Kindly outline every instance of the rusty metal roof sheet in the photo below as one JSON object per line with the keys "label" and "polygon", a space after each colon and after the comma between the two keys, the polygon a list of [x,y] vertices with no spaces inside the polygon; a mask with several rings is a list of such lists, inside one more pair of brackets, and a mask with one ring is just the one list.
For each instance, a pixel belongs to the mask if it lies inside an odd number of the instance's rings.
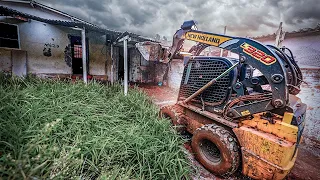
{"label": "rusty metal roof sheet", "polygon": [[[300,34],[302,34],[300,35],[305,34],[320,33],[320,25],[319,23],[316,27],[312,28],[305,28],[289,32],[286,32],[285,36],[288,37],[292,37]],[[276,38],[276,34],[275,33],[271,34],[270,34],[253,37],[249,37],[252,39],[274,39]]]}
{"label": "rusty metal roof sheet", "polygon": [[90,23],[83,21],[82,22],[76,21],[69,21],[53,20],[40,17],[24,13],[7,7],[1,6],[0,7],[0,16],[4,16],[21,17],[38,21],[54,25],[64,26],[67,27],[84,28],[89,31],[92,31],[110,35],[112,37],[110,37],[112,41],[115,41],[126,35],[128,35],[133,38],[137,41],[154,41],[153,39],[149,38],[143,37],[137,34],[128,32],[123,32],[106,29]]}

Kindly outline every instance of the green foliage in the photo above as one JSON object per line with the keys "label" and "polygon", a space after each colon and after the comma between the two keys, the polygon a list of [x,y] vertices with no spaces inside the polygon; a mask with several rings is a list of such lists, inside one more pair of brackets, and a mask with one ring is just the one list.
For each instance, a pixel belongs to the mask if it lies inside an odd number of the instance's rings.
{"label": "green foliage", "polygon": [[24,79],[6,77],[1,74],[0,79],[0,177],[7,179],[46,179],[50,178],[59,179],[178,179],[186,177],[190,171],[181,146],[183,142],[171,129],[168,121],[157,117],[157,109],[144,94],[136,89],[131,89],[127,96],[123,96],[122,87],[118,85],[103,85],[95,82],[85,85],[81,82],[73,83],[39,79],[32,77]]}

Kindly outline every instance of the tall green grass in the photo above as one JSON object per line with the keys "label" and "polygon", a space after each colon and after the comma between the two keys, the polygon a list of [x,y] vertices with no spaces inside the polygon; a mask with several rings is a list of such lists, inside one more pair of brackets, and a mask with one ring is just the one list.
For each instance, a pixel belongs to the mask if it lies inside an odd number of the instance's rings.
{"label": "tall green grass", "polygon": [[96,82],[85,85],[80,82],[72,83],[32,78],[21,79],[15,78],[7,78],[1,75],[0,80],[0,177],[7,179],[97,179],[179,179],[187,177],[190,169],[181,147],[183,142],[175,132],[170,129],[169,121],[157,117],[157,109],[144,94],[136,89],[131,89],[126,97],[123,94],[121,85],[102,85]]}

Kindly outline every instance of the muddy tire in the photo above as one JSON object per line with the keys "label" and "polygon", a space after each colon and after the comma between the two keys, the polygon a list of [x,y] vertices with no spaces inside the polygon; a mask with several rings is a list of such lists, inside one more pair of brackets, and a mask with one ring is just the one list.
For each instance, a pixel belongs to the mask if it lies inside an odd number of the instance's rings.
{"label": "muddy tire", "polygon": [[159,114],[160,118],[165,118],[170,120],[173,127],[177,132],[182,134],[186,132],[186,128],[183,124],[183,120],[181,116],[182,116],[183,112],[183,108],[181,106],[177,105],[173,105],[171,106],[165,106],[160,109],[160,113]]}
{"label": "muddy tire", "polygon": [[210,125],[205,125],[195,131],[192,138],[191,146],[197,160],[208,170],[213,173],[217,175],[224,176],[224,177],[229,176],[235,172],[238,168],[240,163],[240,154],[238,144],[236,138],[233,137],[230,131],[226,130],[224,127],[213,124],[208,124]]}

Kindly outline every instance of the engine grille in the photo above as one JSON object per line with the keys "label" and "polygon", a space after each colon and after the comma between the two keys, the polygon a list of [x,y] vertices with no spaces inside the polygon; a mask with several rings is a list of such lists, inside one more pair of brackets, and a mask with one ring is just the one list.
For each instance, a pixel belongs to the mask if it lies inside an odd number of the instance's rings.
{"label": "engine grille", "polygon": [[[179,96],[179,100],[183,100],[191,95],[206,84],[212,79],[217,77],[225,71],[231,66],[231,62],[227,63],[227,60],[215,59],[190,59],[184,70],[180,87]],[[229,99],[230,90],[229,88],[231,85],[233,74],[228,76],[224,76],[213,85],[207,89],[201,94],[195,98],[196,101],[201,102],[201,96],[203,101],[210,105],[214,105],[213,106],[222,104],[228,97]]]}

